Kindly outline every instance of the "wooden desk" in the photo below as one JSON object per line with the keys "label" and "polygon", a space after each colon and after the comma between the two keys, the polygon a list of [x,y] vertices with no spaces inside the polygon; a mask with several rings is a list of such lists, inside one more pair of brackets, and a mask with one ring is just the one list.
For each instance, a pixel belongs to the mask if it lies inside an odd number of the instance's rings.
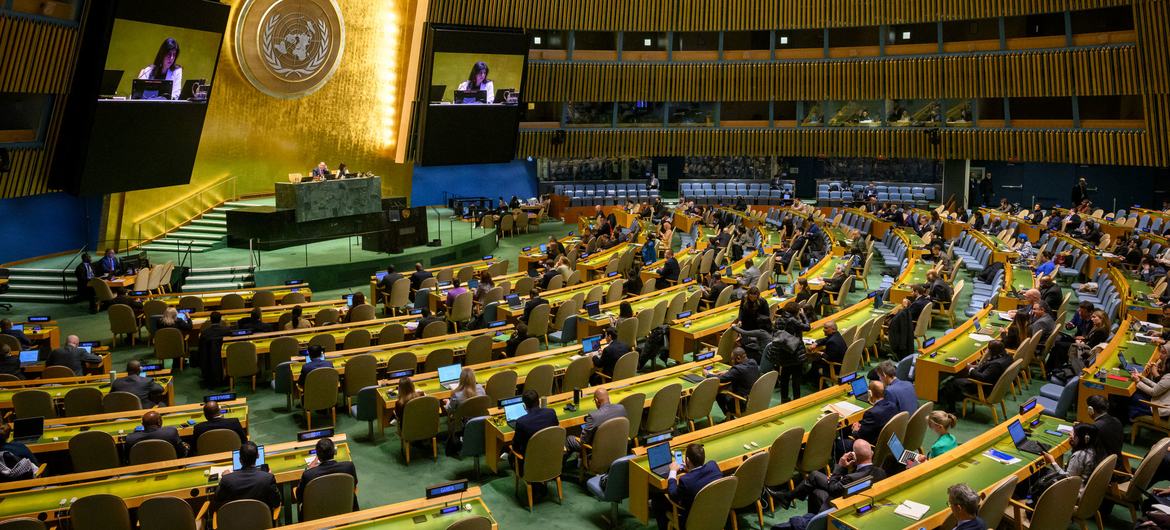
{"label": "wooden desk", "polygon": [[[92,349],[93,353],[101,358],[101,363],[83,363],[83,369],[87,375],[108,376],[109,372],[113,370],[112,361],[112,355],[107,346],[100,346]],[[25,365],[21,367],[22,372],[30,375],[43,373],[46,368],[46,361],[41,361],[35,364]]]}
{"label": "wooden desk", "polygon": [[[428,308],[432,314],[437,314],[440,308],[446,306],[447,293],[454,287],[454,283],[446,283],[445,285],[441,285],[427,291],[427,300]],[[505,295],[512,293],[516,283],[521,278],[527,276],[527,272],[519,272],[493,277],[493,281],[497,286],[503,282],[508,282],[510,288],[504,293]],[[468,288],[465,282],[461,286],[467,288],[474,296],[475,290]]]}
{"label": "wooden desk", "polygon": [[751,251],[738,260],[720,269],[721,275],[721,281],[729,285],[735,285],[739,283],[738,277],[744,273],[747,269],[747,262],[753,259],[753,264],[760,268],[757,262],[757,251]]}
{"label": "wooden desk", "polygon": [[[97,389],[107,395],[110,391],[110,379],[108,375],[94,375],[77,377],[0,382],[0,410],[9,410],[13,409],[12,398],[15,393],[26,390],[41,390],[49,393],[55,401],[63,400],[66,393],[76,388],[88,387]],[[152,373],[153,379],[161,385],[165,390],[167,404],[174,403],[174,391],[172,378],[169,369]]]}
{"label": "wooden desk", "polygon": [[934,268],[935,264],[923,260],[916,257],[911,257],[909,261],[892,286],[889,290],[889,301],[898,305],[903,299],[912,295],[912,289],[914,285],[926,282],[927,273]]}
{"label": "wooden desk", "polygon": [[824,337],[824,325],[830,321],[834,321],[837,325],[839,331],[844,331],[857,326],[875,317],[888,318],[896,305],[886,302],[879,308],[874,308],[872,299],[866,298],[837,312],[810,323],[810,331],[804,333],[803,338],[807,345],[812,341],[818,340]]}
{"label": "wooden desk", "polygon": [[[466,492],[430,499],[416,499],[291,525],[285,525],[280,528],[302,530],[359,528],[365,530],[443,530],[461,520],[473,517],[486,517],[491,520],[491,528],[496,529],[498,525],[481,496],[480,486],[471,486]],[[464,508],[446,515],[440,512],[444,507],[464,505]]]}
{"label": "wooden desk", "polygon": [[[334,299],[311,302],[302,304],[280,305],[261,308],[261,318],[263,322],[271,324],[278,323],[281,315],[290,311],[295,307],[302,307],[303,317],[311,321],[315,321],[315,316],[318,311],[328,308],[337,309],[342,316],[350,309],[345,299]],[[249,308],[218,310],[224,323],[234,325],[241,319],[249,317],[253,309]],[[193,332],[199,330],[208,321],[212,311],[190,312],[189,317],[192,324]]]}
{"label": "wooden desk", "polygon": [[[46,419],[45,431],[38,440],[26,444],[31,451],[38,454],[68,450],[68,443],[71,438],[84,431],[101,431],[111,434],[117,443],[122,443],[127,435],[135,432],[135,428],[141,425],[141,414],[118,412],[82,416]],[[180,436],[192,437],[194,424],[204,421],[202,403],[164,407],[157,407],[151,410],[161,415],[163,426],[174,427],[178,429]],[[238,419],[246,430],[248,423],[248,408],[245,398],[230,401],[220,402],[221,408],[227,409],[225,417]]]}
{"label": "wooden desk", "polygon": [[[629,303],[635,317],[641,310],[652,309],[660,303],[665,301],[669,303],[675,296],[681,296],[690,297],[699,291],[696,282],[692,281],[660,289],[644,295],[640,295],[615,302],[604,304],[598,308],[603,312],[595,318],[590,317],[584,309],[580,310],[578,316],[578,330],[577,337],[581,338],[601,333],[603,329],[609,327],[618,314],[622,303]],[[667,319],[672,319],[673,315],[668,315]]]}
{"label": "wooden desk", "polygon": [[[572,298],[578,294],[586,295],[589,291],[596,287],[604,289],[608,288],[608,284],[622,277],[621,273],[612,277],[601,278],[577,284],[573,286],[547,291],[541,294],[541,298],[545,300],[554,311],[562,303]],[[497,319],[512,322],[518,321],[524,312],[523,303],[520,307],[514,308],[505,303],[497,306]],[[519,299],[523,302],[527,302],[530,297],[525,294]]]}
{"label": "wooden desk", "polygon": [[[693,362],[678,365],[665,369],[593,387],[582,389],[582,394],[588,396],[597,388],[604,388],[609,391],[611,402],[618,403],[627,396],[637,393],[645,395],[645,407],[649,407],[656,392],[667,385],[677,383],[681,385],[684,398],[698,385],[682,378],[685,374],[703,376],[703,368],[708,367],[718,371],[731,368],[725,364],[708,362]],[[494,472],[498,471],[498,456],[514,435],[514,429],[505,422],[502,408],[493,408],[488,411],[491,416],[485,423],[485,460],[489,468]],[[547,397],[548,407],[556,412],[561,427],[568,428],[584,423],[585,417],[594,411],[596,407],[591,399],[582,399],[574,411],[565,411],[564,406],[572,402],[572,391]]]}
{"label": "wooden desk", "polygon": [[136,282],[136,275],[125,275],[121,276],[117,276],[109,278],[101,278],[110,288],[126,288],[133,287]]}
{"label": "wooden desk", "polygon": [[[689,443],[701,443],[704,447],[707,459],[716,462],[725,474],[732,474],[748,456],[769,449],[777,437],[789,429],[799,426],[805,430],[805,441],[812,428],[821,417],[826,406],[843,401],[861,407],[862,411],[841,420],[840,429],[859,419],[870,404],[848,396],[849,385],[838,385],[750,415],[744,416],[689,433],[676,436],[670,442],[672,448],[684,449]],[[645,446],[634,449],[635,458],[630,460],[629,510],[642,524],[650,521],[649,497],[652,490],[666,490],[667,480],[653,473],[648,466]]]}
{"label": "wooden desk", "polygon": [[[1000,292],[996,297],[996,309],[1000,311],[1009,311],[1017,309],[1025,304],[1023,297],[1024,292],[1035,287],[1036,281],[1033,270],[1029,267],[1018,264],[1011,264],[1005,268],[1005,284],[1009,288]],[[1013,291],[1020,294],[1013,296]]]}
{"label": "wooden desk", "polygon": [[1134,326],[1140,325],[1140,321],[1132,317],[1128,317],[1121,322],[1117,331],[1104,350],[1098,354],[1096,362],[1081,373],[1077,396],[1078,404],[1077,408],[1078,422],[1093,422],[1087,411],[1087,400],[1094,395],[1129,397],[1136,393],[1136,383],[1121,365],[1117,355],[1121,353],[1131,362],[1147,366],[1159,360],[1158,350],[1152,342],[1141,343],[1134,340],[1139,332]]}
{"label": "wooden desk", "polygon": [[[985,307],[979,313],[936,341],[932,346],[922,350],[915,361],[915,390],[918,397],[928,401],[938,401],[939,382],[945,376],[957,373],[980,359],[990,340],[996,339],[1004,333],[1011,322],[1000,318],[998,312],[992,311],[991,307]],[[972,338],[973,334],[991,338],[987,340],[979,340]],[[980,330],[976,332],[974,324],[977,320],[980,324]]]}
{"label": "wooden desk", "polygon": [[[182,499],[204,499],[212,496],[219,481],[208,478],[213,467],[231,466],[232,453],[226,452],[134,466],[123,466],[111,469],[4,483],[0,485],[0,520],[22,516],[38,518],[47,522],[68,517],[69,501],[95,494],[108,493],[122,498],[130,510],[138,507],[147,499],[162,496],[173,496]],[[317,440],[265,445],[265,460],[279,485],[298,482]],[[333,436],[337,449],[336,460],[347,461],[351,460],[345,434]]]}
{"label": "wooden desk", "polygon": [[252,298],[257,291],[269,291],[273,293],[278,303],[283,296],[292,293],[302,293],[308,302],[312,300],[312,292],[307,283],[285,286],[271,286],[246,289],[204,291],[173,293],[158,295],[151,295],[139,299],[143,301],[156,300],[162,301],[170,307],[177,307],[181,298],[191,296],[203,299],[204,309],[208,310],[218,308],[224,296],[231,294],[237,294],[244,298],[245,304],[250,304]]}
{"label": "wooden desk", "polygon": [[[651,263],[643,265],[639,273],[640,278],[644,283],[650,279],[656,279],[660,276],[657,271],[665,265],[666,258],[661,258]],[[699,255],[691,248],[687,247],[675,252],[674,257],[681,267],[687,262],[692,259],[697,259]],[[697,270],[693,274],[697,275]]]}
{"label": "wooden desk", "polygon": [[[581,258],[577,262],[576,269],[581,272],[583,280],[587,280],[592,279],[603,273],[610,260],[619,256],[626,251],[636,247],[630,243],[621,243],[608,249],[602,250]],[[625,271],[617,271],[620,273]]]}
{"label": "wooden desk", "polygon": [[[220,356],[226,359],[227,345],[237,342],[251,342],[255,344],[258,355],[267,354],[274,339],[282,337],[293,337],[303,346],[308,344],[312,337],[324,334],[333,335],[338,345],[343,345],[345,336],[352,331],[362,329],[369,331],[373,342],[378,341],[378,334],[383,327],[389,324],[398,323],[404,325],[417,322],[419,315],[404,315],[400,316],[350,323],[344,323],[325,326],[285,330],[239,336],[229,336],[224,338]],[[413,328],[407,326],[408,332],[413,332]]]}
{"label": "wooden desk", "polygon": [[[681,363],[686,352],[697,351],[701,343],[716,339],[737,320],[741,302],[737,301],[701,312],[695,314],[685,319],[677,319],[669,320],[669,354],[672,359]],[[767,300],[770,307],[787,301],[790,297],[784,296],[775,296],[773,289],[760,294]]]}
{"label": "wooden desk", "polygon": [[47,322],[22,322],[25,336],[32,342],[48,346],[49,350],[53,350],[61,347],[61,329],[54,320]]}

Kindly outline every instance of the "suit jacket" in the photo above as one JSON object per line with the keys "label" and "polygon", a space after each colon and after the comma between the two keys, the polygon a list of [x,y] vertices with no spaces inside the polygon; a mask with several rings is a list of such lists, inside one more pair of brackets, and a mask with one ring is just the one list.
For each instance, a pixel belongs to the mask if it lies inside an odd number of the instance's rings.
{"label": "suit jacket", "polygon": [[304,386],[307,379],[307,374],[313,370],[320,368],[328,367],[332,368],[334,364],[330,361],[322,358],[323,359],[312,360],[304,364],[299,375],[298,384],[302,387]]}
{"label": "suit jacket", "polygon": [[124,445],[127,456],[130,452],[132,447],[137,443],[146,440],[162,440],[168,442],[175,448],[176,456],[180,459],[186,455],[186,447],[183,443],[175,427],[160,427],[152,430],[136,431],[126,436]]}
{"label": "suit jacket", "polygon": [[586,416],[582,429],[580,438],[582,443],[591,443],[598,427],[606,421],[613,418],[626,417],[626,411],[625,407],[619,404],[609,403]]}
{"label": "suit jacket", "polygon": [[545,272],[541,278],[540,283],[541,289],[547,289],[550,282],[553,278],[560,275],[559,271],[554,268],[549,268]]}
{"label": "suit jacket", "polygon": [[860,424],[860,428],[855,434],[855,438],[859,439],[863,439],[873,444],[875,444],[882,429],[896,414],[900,412],[894,402],[888,399],[881,399],[863,414]]}
{"label": "suit jacket", "polygon": [[540,305],[548,303],[542,298],[538,296],[529,300],[525,303],[523,315],[522,320],[527,322],[530,315],[533,309]]}
{"label": "suit jacket", "polygon": [[845,487],[850,484],[868,477],[872,477],[876,481],[886,478],[886,473],[880,467],[871,464],[851,471],[847,468],[839,465],[835,466],[830,477],[827,490],[831,498],[836,498],[845,494]]}
{"label": "suit jacket", "polygon": [[273,475],[266,471],[253,467],[249,467],[221,476],[215,498],[214,505],[215,509],[231,501],[245,499],[253,499],[263,502],[273,509],[282,504],[282,495]]}
{"label": "suit jacket", "polygon": [[236,432],[242,442],[248,439],[247,433],[238,418],[227,418],[221,416],[196,424],[193,428],[192,451],[197,453],[197,442],[199,437],[206,432],[217,429],[227,429]]}
{"label": "suit jacket", "polygon": [[[303,503],[303,494],[308,484],[314,479],[323,476],[338,473],[350,474],[354,479],[355,488],[358,482],[355,464],[351,461],[343,461],[331,460],[331,461],[319,463],[316,467],[306,469],[302,474],[301,478],[294,490],[294,497]],[[355,493],[353,510],[358,510],[357,498]]]}
{"label": "suit jacket", "polygon": [[680,268],[678,261],[673,257],[666,260],[663,266],[659,271],[659,276],[664,280],[672,282],[677,282],[679,278]]}
{"label": "suit jacket", "polygon": [[1050,334],[1055,330],[1056,324],[1050,313],[1045,313],[1042,317],[1038,318],[1034,317],[1032,321],[1029,325],[1029,333],[1034,334],[1038,331],[1042,332],[1040,340],[1045,341]]}
{"label": "suit jacket", "polygon": [[22,348],[29,348],[32,344],[31,340],[27,338],[23,331],[17,330],[10,330],[6,332],[0,332],[4,334],[12,337],[16,339],[20,344]]}
{"label": "suit jacket", "polygon": [[768,329],[770,326],[770,314],[767,301],[761,296],[756,304],[751,304],[746,298],[742,300],[739,308],[738,317],[740,321],[740,327],[745,330],[750,331],[761,329]]}
{"label": "suit jacket", "polygon": [[432,273],[423,269],[422,271],[416,271],[410,275],[411,290],[418,290],[421,283],[426,279],[433,277]]}
{"label": "suit jacket", "polygon": [[398,280],[403,278],[402,274],[395,272],[384,276],[378,283],[378,289],[384,293],[389,294],[394,284]]}
{"label": "suit jacket", "polygon": [[1063,299],[1061,289],[1057,284],[1053,283],[1053,285],[1046,289],[1041,289],[1041,300],[1045,303],[1049,313],[1052,313],[1058,311],[1062,304]]}
{"label": "suit jacket", "polygon": [[817,342],[818,346],[823,346],[822,356],[825,360],[837,363],[841,363],[847,350],[847,346],[841,334],[838,332],[818,340]]}
{"label": "suit jacket", "polygon": [[516,453],[523,455],[526,449],[527,443],[534,434],[546,427],[555,426],[559,424],[556,414],[552,409],[548,408],[537,407],[528,411],[523,417],[516,421],[515,432],[514,438],[512,442],[512,446]]}
{"label": "suit jacket", "polygon": [[[668,491],[671,498],[685,511],[690,509],[698,492],[708,484],[723,477],[723,475],[716,462],[709,460],[701,466],[684,473],[676,479],[668,479]],[[679,519],[685,519],[681,513]]]}
{"label": "suit jacket", "polygon": [[1012,355],[1003,355],[993,359],[985,359],[971,369],[967,376],[970,379],[984,383],[993,385],[1002,375],[1013,361]]}
{"label": "suit jacket", "polygon": [[915,413],[918,407],[918,401],[915,390],[914,385],[909,382],[901,380],[896,380],[885,388],[885,400],[893,402],[898,410],[898,412],[906,412],[911,415]]}
{"label": "suit jacket", "polygon": [[101,363],[101,358],[80,348],[66,345],[51,352],[46,362],[46,366],[65,366],[69,368],[77,375],[83,375],[84,371],[83,363]]}
{"label": "suit jacket", "polygon": [[748,358],[743,362],[735,365],[719,376],[720,383],[729,383],[728,390],[737,395],[745,398],[750,392],[753,385],[760,376],[760,369],[756,360]]}
{"label": "suit jacket", "polygon": [[987,526],[985,522],[977,517],[975,518],[962,521],[957,524],[953,530],[986,530]]}
{"label": "suit jacket", "polygon": [[238,329],[247,329],[257,333],[272,331],[273,326],[265,322],[261,319],[254,319],[249,316],[238,321],[237,326]]}
{"label": "suit jacket", "polygon": [[139,397],[142,404],[143,408],[151,408],[156,404],[150,397],[164,393],[164,388],[151,378],[138,375],[128,375],[117,379],[112,383],[111,387],[113,391],[117,391],[128,392]]}
{"label": "suit jacket", "polygon": [[930,297],[919,297],[912,301],[907,309],[910,311],[909,315],[911,319],[912,323],[916,323],[919,317],[927,304],[931,302]]}
{"label": "suit jacket", "polygon": [[600,355],[593,358],[593,362],[595,366],[600,368],[605,375],[612,376],[616,363],[622,356],[631,351],[630,346],[616,339],[605,347],[602,351]]}
{"label": "suit jacket", "polygon": [[104,257],[98,261],[97,265],[102,275],[116,275],[121,268],[121,262],[116,258],[108,258]]}
{"label": "suit jacket", "polygon": [[[82,262],[75,269],[75,277],[79,291],[86,288],[89,280],[100,275],[98,269],[94,264]],[[86,268],[88,264],[89,269]]]}

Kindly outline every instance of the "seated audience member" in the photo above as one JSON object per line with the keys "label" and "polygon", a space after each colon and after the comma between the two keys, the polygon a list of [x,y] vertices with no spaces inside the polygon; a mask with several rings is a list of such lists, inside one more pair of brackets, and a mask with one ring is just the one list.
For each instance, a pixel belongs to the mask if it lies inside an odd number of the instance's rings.
{"label": "seated audience member", "polygon": [[543,304],[549,303],[544,299],[540,297],[540,290],[534,287],[529,293],[529,299],[525,304],[523,314],[521,320],[526,323],[533,309]]}
{"label": "seated audience member", "polygon": [[0,344],[0,374],[11,375],[24,380],[23,372],[19,357],[19,352],[13,352],[7,344]]}
{"label": "seated audience member", "polygon": [[[736,347],[732,352],[731,357],[732,366],[721,374],[713,374],[708,371],[708,375],[717,375],[721,385],[726,385],[725,390],[738,396],[746,398],[749,394],[753,385],[760,376],[760,369],[758,363],[747,355],[743,348]],[[722,392],[717,397],[717,403],[725,415],[731,414],[735,410],[734,397]]]}
{"label": "seated audience member", "polygon": [[1011,364],[1013,359],[1001,341],[993,340],[988,343],[987,349],[980,361],[957,372],[954,376],[943,382],[939,393],[941,408],[949,412],[954,412],[957,402],[963,399],[964,394],[975,394],[977,385],[988,385],[987,391],[994,385]]}
{"label": "seated audience member", "polygon": [[1097,428],[1092,424],[1079,423],[1075,425],[1070,440],[1070,451],[1068,455],[1067,465],[1063,466],[1052,454],[1045,452],[1043,456],[1051,472],[1060,478],[1079,477],[1083,480],[1079,491],[1083,492],[1090,476],[1101,461],[1108,456],[1102,444]]}
{"label": "seated audience member", "polygon": [[515,357],[519,344],[528,338],[527,331],[527,325],[523,322],[518,322],[514,328],[512,333],[505,345],[505,351],[504,353],[506,357]]}
{"label": "seated audience member", "polygon": [[893,401],[886,399],[885,388],[881,381],[874,380],[869,383],[868,401],[872,406],[864,412],[860,421],[854,423],[851,427],[852,436],[856,440],[864,440],[872,444],[876,443],[882,429],[899,411]]}
{"label": "seated audience member", "polygon": [[1050,334],[1054,332],[1056,327],[1056,323],[1051,314],[1050,310],[1044,302],[1033,303],[1031,314],[1031,320],[1029,326],[1029,334],[1033,335],[1040,332],[1040,343],[1045,342]]}
{"label": "seated audience member", "polygon": [[664,265],[657,271],[660,280],[664,281],[668,285],[673,285],[679,281],[680,267],[678,262],[674,255],[674,251],[668,248],[664,254],[665,258]]}
{"label": "seated audience member", "polygon": [[1059,376],[1066,381],[1072,377],[1081,374],[1084,368],[1093,364],[1096,356],[1092,349],[1097,345],[1109,342],[1111,335],[1111,324],[1109,318],[1103,310],[1093,310],[1087,321],[1090,327],[1083,335],[1078,335],[1072,338],[1064,334],[1058,336],[1045,362],[1047,373],[1055,376]]}
{"label": "seated audience member", "polygon": [[385,274],[377,283],[377,290],[380,297],[386,298],[390,296],[393,286],[398,280],[403,278],[402,274],[398,273],[393,265],[386,265]]}
{"label": "seated audience member", "polygon": [[39,463],[32,451],[23,443],[9,440],[13,430],[11,425],[2,419],[0,419],[0,450],[11,453],[18,458],[29,459],[35,466]]}
{"label": "seated audience member", "polygon": [[137,360],[129,360],[126,366],[126,375],[115,379],[111,386],[111,390],[131,393],[138,397],[144,409],[151,408],[158,404],[164,404],[166,399],[164,395],[165,389],[152,378],[141,375],[141,363]]}
{"label": "seated audience member", "polygon": [[423,268],[422,264],[416,262],[415,267],[415,272],[412,273],[410,277],[411,287],[412,292],[419,290],[422,282],[429,278],[433,277],[432,273]]}
{"label": "seated audience member", "polygon": [[939,273],[932,270],[927,273],[927,283],[929,286],[928,296],[935,306],[949,306],[953,293],[951,286],[942,277]]}
{"label": "seated audience member", "polygon": [[518,419],[515,426],[515,433],[512,443],[512,448],[517,454],[524,455],[530,438],[542,429],[559,424],[556,413],[550,408],[540,406],[540,396],[535,390],[529,389],[522,394],[522,399],[524,406],[527,411],[525,415]]}
{"label": "seated audience member", "polygon": [[[453,307],[456,298],[460,295],[469,291],[466,287],[462,286],[462,282],[457,278],[453,278],[451,288],[447,290],[447,295],[445,301],[446,307],[449,308]],[[355,307],[357,304],[355,301]]]}
{"label": "seated audience member", "polygon": [[[359,306],[367,304],[367,303],[364,293],[358,292],[352,294],[351,302],[346,309],[344,314],[340,318],[340,322],[347,323],[353,322],[353,313],[352,309]],[[323,325],[323,323],[318,323],[318,325]]]}
{"label": "seated audience member", "polygon": [[910,382],[897,379],[896,365],[890,360],[882,360],[876,370],[879,379],[884,385],[885,399],[894,403],[898,412],[906,412],[912,416],[917,410],[919,405],[914,385]]}
{"label": "seated audience member", "polygon": [[168,307],[158,319],[155,324],[156,330],[167,328],[175,328],[185,333],[189,332],[193,329],[190,321],[179,317],[179,313],[177,309],[173,307]]}
{"label": "seated audience member", "polygon": [[13,322],[9,319],[0,319],[0,334],[11,336],[19,342],[21,347],[26,349],[32,346],[32,342],[27,337],[22,330],[13,329]]}
{"label": "seated audience member", "polygon": [[395,416],[397,420],[398,429],[401,430],[402,426],[401,420],[406,406],[412,400],[425,395],[421,390],[417,390],[411,378],[407,377],[403,377],[398,380],[398,396],[395,405]]}
{"label": "seated audience member", "polygon": [[[1086,398],[1086,411],[1093,420],[1093,424],[1097,429],[1106,456],[1111,455],[1117,455],[1120,460],[1124,439],[1124,427],[1120,421],[1109,413],[1109,402],[1107,396],[1096,394]],[[1119,461],[1117,465],[1119,470],[1123,464]]]}
{"label": "seated audience member", "polygon": [[805,379],[816,382],[820,377],[827,377],[831,375],[829,362],[836,363],[842,363],[848,346],[839,332],[836,321],[830,320],[823,325],[824,337],[815,342],[813,348],[815,353],[814,359],[811,363],[812,369],[809,376]]}
{"label": "seated audience member", "polygon": [[302,366],[297,385],[303,388],[307,379],[307,375],[312,371],[319,368],[333,367],[332,361],[325,359],[325,351],[320,345],[311,345],[308,349],[307,362]]}
{"label": "seated audience member", "polygon": [[954,436],[948,432],[956,425],[957,421],[956,417],[952,414],[944,411],[933,411],[927,418],[927,425],[931,431],[938,436],[935,442],[930,447],[927,453],[919,456],[918,461],[922,462],[929,458],[933,458],[941,455],[954,448],[958,445]]}
{"label": "seated audience member", "polygon": [[873,450],[869,442],[859,439],[854,444],[852,450],[843,454],[829,476],[820,470],[813,471],[790,492],[783,492],[776,500],[787,509],[791,506],[793,499],[808,499],[808,513],[816,514],[831,506],[830,501],[844,495],[846,485],[867,478],[872,478],[875,482],[886,477],[886,473],[872,462]]}
{"label": "seated audience member", "polygon": [[1040,260],[1041,263],[1034,269],[1034,272],[1037,277],[1051,275],[1055,273],[1057,267],[1052,253],[1048,251],[1044,251],[1041,255]]}
{"label": "seated audience member", "polygon": [[579,452],[583,444],[592,444],[593,438],[598,427],[606,421],[613,418],[626,418],[626,410],[622,405],[611,403],[607,388],[596,388],[593,393],[593,399],[596,409],[585,417],[585,422],[582,426],[580,436],[568,435],[566,439],[566,449],[572,453]]}
{"label": "seated audience member", "polygon": [[539,281],[539,287],[543,290],[547,290],[553,278],[555,278],[561,275],[560,271],[558,271],[553,261],[549,260],[544,262],[545,271]]}
{"label": "seated audience member", "polygon": [[987,525],[978,515],[981,502],[979,494],[965,484],[958,484],[948,487],[948,505],[957,524],[953,530],[987,530]]}
{"label": "seated audience member", "polygon": [[616,364],[621,357],[631,351],[631,347],[617,338],[616,328],[609,327],[604,330],[604,335],[609,344],[598,353],[594,354],[593,359],[594,367],[607,376],[612,378]]}
{"label": "seated audience member", "polygon": [[1040,290],[1041,300],[1049,311],[1055,313],[1059,312],[1063,304],[1063,296],[1060,286],[1050,277],[1044,277],[1039,280],[1038,290]]}
{"label": "seated audience member", "polygon": [[84,349],[80,348],[80,341],[78,336],[74,335],[68,335],[65,345],[51,352],[46,360],[46,366],[64,366],[70,369],[78,376],[84,375],[85,369],[85,364],[98,364],[102,362],[101,357]]}
{"label": "seated audience member", "polygon": [[347,474],[354,478],[355,492],[352,510],[356,512],[359,508],[356,492],[358,481],[355,464],[351,461],[336,461],[336,446],[331,438],[322,438],[317,441],[315,448],[317,454],[302,473],[300,480],[293,491],[294,499],[303,504],[304,500],[304,494],[308,485],[316,478],[328,475],[340,473]]}
{"label": "seated audience member", "polygon": [[[1130,370],[1131,379],[1136,382],[1136,391],[1130,399],[1130,421],[1140,417],[1158,415],[1162,420],[1170,416],[1170,371],[1167,366],[1170,361],[1170,347],[1165,343],[1159,344],[1158,360],[1150,364],[1142,370]],[[1156,409],[1144,402],[1153,403],[1157,405]]]}
{"label": "seated audience member", "polygon": [[244,329],[249,330],[255,333],[261,333],[271,331],[269,324],[264,322],[262,316],[262,309],[258,307],[254,307],[249,314],[249,316],[242,319],[237,322],[238,329]]}
{"label": "seated audience member", "polygon": [[651,500],[651,507],[660,530],[668,529],[670,514],[672,510],[671,502],[679,506],[678,515],[679,525],[685,524],[689,512],[699,491],[711,482],[720,479],[723,475],[716,461],[706,461],[704,448],[701,444],[693,443],[687,445],[685,452],[685,467],[680,466],[675,462],[670,462],[666,494],[658,493]]}
{"label": "seated audience member", "polygon": [[120,304],[129,306],[133,311],[136,316],[142,316],[143,304],[137,300],[127,295],[125,288],[121,287],[117,287],[113,289],[114,297],[107,303],[110,305]]}
{"label": "seated audience member", "polygon": [[312,325],[309,320],[303,317],[303,308],[298,305],[292,308],[289,321],[283,325],[283,330],[298,329],[306,329],[312,327]]}
{"label": "seated audience member", "polygon": [[265,503],[270,510],[274,510],[283,503],[281,490],[272,474],[255,466],[258,458],[258,449],[255,443],[248,441],[242,444],[239,453],[241,469],[227,472],[220,477],[213,504],[215,510],[234,500],[249,499],[257,500]]}
{"label": "seated audience member", "polygon": [[142,417],[142,424],[143,430],[134,432],[126,436],[124,444],[125,453],[129,455],[134,445],[145,440],[164,440],[174,447],[177,458],[183,458],[187,453],[187,444],[182,441],[176,428],[162,425],[162,416],[157,412],[152,410],[146,412]]}
{"label": "seated audience member", "polygon": [[486,392],[483,386],[477,383],[474,370],[470,367],[462,367],[457,386],[451,393],[450,397],[444,401],[445,408],[450,413],[458,409],[460,404],[475,397],[486,395]]}
{"label": "seated audience member", "polygon": [[209,431],[217,429],[224,429],[232,431],[238,435],[241,442],[248,440],[247,433],[238,418],[230,418],[226,417],[219,403],[215,402],[206,402],[203,407],[204,421],[194,425],[192,439],[194,443],[192,448],[192,452],[198,452],[198,440],[201,435]]}

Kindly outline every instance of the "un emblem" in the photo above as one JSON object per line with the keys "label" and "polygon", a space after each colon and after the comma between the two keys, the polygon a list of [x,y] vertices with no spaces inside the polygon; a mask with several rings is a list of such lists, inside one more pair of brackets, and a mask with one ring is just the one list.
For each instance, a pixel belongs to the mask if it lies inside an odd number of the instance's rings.
{"label": "un emblem", "polygon": [[321,88],[332,76],[340,62],[344,46],[344,23],[336,0],[245,0],[237,16],[234,49],[237,60],[243,74],[254,87],[271,96],[284,99],[292,99],[310,94]]}

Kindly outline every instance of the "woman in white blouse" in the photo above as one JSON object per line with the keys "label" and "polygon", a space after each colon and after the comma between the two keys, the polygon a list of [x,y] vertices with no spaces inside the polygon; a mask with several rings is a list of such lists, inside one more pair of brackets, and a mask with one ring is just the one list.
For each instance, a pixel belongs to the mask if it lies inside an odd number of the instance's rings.
{"label": "woman in white blouse", "polygon": [[485,62],[480,61],[474,63],[467,80],[459,84],[457,88],[458,91],[476,91],[483,90],[486,94],[486,103],[490,104],[494,102],[494,82],[488,79],[489,69]]}
{"label": "woman in white blouse", "polygon": [[182,68],[177,62],[180,51],[177,41],[172,38],[167,38],[161,43],[153,63],[142,69],[136,78],[141,79],[168,80],[172,81],[172,91],[169,99],[175,100],[179,97],[183,83],[182,76]]}

